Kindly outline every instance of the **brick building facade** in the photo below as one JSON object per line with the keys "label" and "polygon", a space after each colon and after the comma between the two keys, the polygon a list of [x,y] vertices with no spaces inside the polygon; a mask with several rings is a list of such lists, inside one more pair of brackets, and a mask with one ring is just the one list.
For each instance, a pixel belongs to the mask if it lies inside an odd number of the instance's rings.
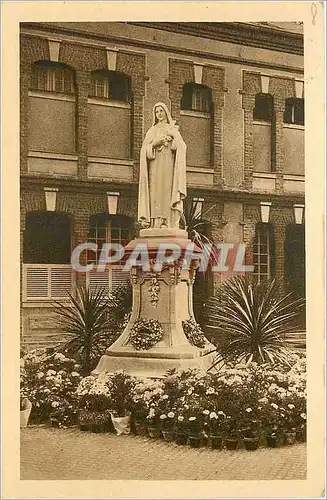
{"label": "brick building facade", "polygon": [[[216,242],[247,243],[246,262],[255,264],[255,273],[260,277],[275,277],[286,287],[303,296],[305,287],[304,202],[304,120],[303,37],[300,26],[295,23],[281,25],[262,23],[116,23],[22,23],[21,28],[20,90],[21,118],[21,211],[22,341],[27,344],[55,342],[60,336],[53,323],[53,300],[63,300],[64,290],[86,281],[92,286],[99,283],[113,289],[127,279],[114,265],[101,276],[73,273],[70,264],[71,250],[79,243],[112,241],[125,243],[137,235],[137,199],[140,150],[145,132],[151,126],[153,105],[160,100],[167,103],[187,145],[187,169],[188,201],[202,199],[202,212],[210,223],[210,234]],[[205,282],[205,294],[210,294],[221,277],[213,276]],[[108,199],[113,195],[118,200],[116,214],[108,212]]]}

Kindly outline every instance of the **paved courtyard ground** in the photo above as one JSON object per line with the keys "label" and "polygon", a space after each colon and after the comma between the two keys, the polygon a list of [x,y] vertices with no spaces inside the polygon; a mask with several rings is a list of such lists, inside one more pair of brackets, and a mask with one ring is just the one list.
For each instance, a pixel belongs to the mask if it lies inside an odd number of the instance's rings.
{"label": "paved courtyard ground", "polygon": [[275,449],[262,448],[252,452],[244,450],[230,451],[214,451],[208,448],[193,449],[188,446],[180,446],[140,436],[117,436],[113,434],[95,434],[81,431],[77,428],[63,429],[31,426],[21,431],[21,480],[117,480],[121,479],[142,480],[243,480],[306,479],[306,447],[303,443]]}

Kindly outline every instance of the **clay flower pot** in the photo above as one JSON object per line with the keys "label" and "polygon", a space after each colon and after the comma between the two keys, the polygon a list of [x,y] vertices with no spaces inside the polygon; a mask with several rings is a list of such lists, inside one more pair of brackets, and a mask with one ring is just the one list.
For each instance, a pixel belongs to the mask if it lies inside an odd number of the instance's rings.
{"label": "clay flower pot", "polygon": [[143,423],[136,421],[134,423],[134,431],[136,435],[142,436],[146,436],[147,434],[147,430]]}
{"label": "clay flower pot", "polygon": [[200,446],[200,437],[197,435],[189,435],[188,438],[188,440],[190,447],[195,448],[199,448]]}
{"label": "clay flower pot", "polygon": [[267,435],[266,438],[266,442],[268,447],[271,448],[276,448],[278,445],[278,436],[273,434],[274,435]]}
{"label": "clay flower pot", "polygon": [[235,450],[237,449],[238,445],[238,438],[234,437],[229,437],[225,439],[225,441],[226,449],[230,451]]}
{"label": "clay flower pot", "polygon": [[253,437],[243,437],[244,446],[246,450],[250,451],[254,451],[258,449],[259,445],[259,437],[257,436]]}
{"label": "clay flower pot", "polygon": [[223,445],[223,437],[218,435],[212,435],[210,436],[211,448],[214,450],[221,450]]}
{"label": "clay flower pot", "polygon": [[165,429],[167,430],[162,430],[162,433],[164,441],[168,443],[173,442],[174,438],[174,434],[173,430],[171,430]]}
{"label": "clay flower pot", "polygon": [[187,434],[183,432],[179,431],[177,431],[175,435],[175,440],[176,444],[181,445],[186,445],[187,443]]}
{"label": "clay flower pot", "polygon": [[147,431],[148,429],[148,434],[150,438],[159,438],[160,436],[160,432],[161,432],[159,428],[155,426],[148,426]]}
{"label": "clay flower pot", "polygon": [[285,432],[284,435],[284,443],[287,445],[293,445],[295,443],[296,439],[296,432]]}

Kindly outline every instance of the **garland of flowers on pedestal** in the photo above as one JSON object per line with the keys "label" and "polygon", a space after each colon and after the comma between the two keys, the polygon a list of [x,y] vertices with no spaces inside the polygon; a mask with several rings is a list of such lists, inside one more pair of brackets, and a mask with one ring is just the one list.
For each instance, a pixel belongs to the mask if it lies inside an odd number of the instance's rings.
{"label": "garland of flowers on pedestal", "polygon": [[130,341],[134,348],[138,350],[148,350],[159,342],[163,337],[163,328],[161,324],[158,320],[145,318],[141,318],[135,322],[130,333]]}

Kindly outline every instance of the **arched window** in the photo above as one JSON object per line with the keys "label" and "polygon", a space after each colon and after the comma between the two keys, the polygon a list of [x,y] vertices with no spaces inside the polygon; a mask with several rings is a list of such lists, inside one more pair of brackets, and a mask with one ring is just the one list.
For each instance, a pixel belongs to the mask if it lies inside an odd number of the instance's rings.
{"label": "arched window", "polygon": [[300,125],[304,125],[304,99],[300,98],[289,98],[285,100],[284,123]]}
{"label": "arched window", "polygon": [[257,223],[253,247],[253,255],[254,275],[259,282],[263,280],[270,279],[275,275],[274,241],[272,226],[269,224]]}
{"label": "arched window", "polygon": [[256,121],[262,121],[271,122],[273,117],[273,112],[274,106],[273,97],[268,94],[257,94],[255,97],[255,106],[253,112],[253,119]]}
{"label": "arched window", "polygon": [[[50,170],[55,172],[57,165],[43,159],[39,160],[35,153],[75,154],[76,148],[76,139],[75,134],[76,116],[75,75],[74,70],[65,65],[48,61],[38,61],[32,65],[29,95],[29,128],[28,135],[29,149],[32,155],[29,168],[33,171],[44,173]],[[68,169],[73,165],[67,164]]]}
{"label": "arched window", "polygon": [[64,64],[47,61],[38,61],[32,65],[30,88],[31,90],[69,94],[75,94],[75,79],[73,70]]}
{"label": "arched window", "polygon": [[183,93],[181,101],[181,109],[184,110],[196,111],[206,113],[211,113],[212,103],[211,89],[207,86],[193,83],[186,83],[183,87]]}
{"label": "arched window", "polygon": [[129,103],[131,100],[131,83],[130,78],[123,74],[118,72],[103,70],[96,70],[91,74],[91,78],[89,90],[89,97],[113,100],[114,101],[119,101]]}
{"label": "arched window", "polygon": [[71,224],[69,216],[55,212],[31,212],[26,215],[26,227],[24,232],[23,255],[23,259],[24,263],[46,264],[69,264],[71,256]]}

